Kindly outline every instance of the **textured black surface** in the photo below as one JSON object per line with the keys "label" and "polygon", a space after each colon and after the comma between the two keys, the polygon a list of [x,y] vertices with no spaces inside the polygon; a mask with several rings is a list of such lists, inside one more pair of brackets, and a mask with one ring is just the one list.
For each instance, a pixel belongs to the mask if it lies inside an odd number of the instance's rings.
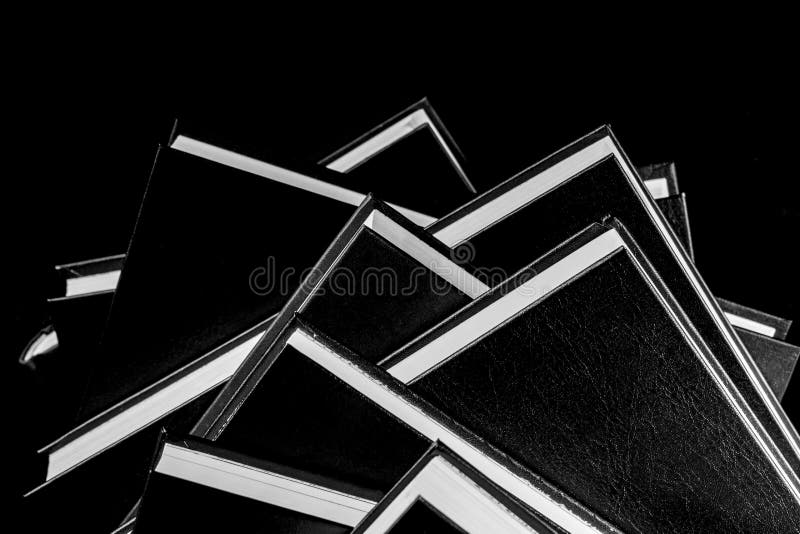
{"label": "textured black surface", "polygon": [[295,468],[340,480],[371,490],[388,491],[431,445],[428,440],[406,426],[291,347],[286,346],[252,393],[216,441],[220,446],[255,457],[263,457]]}
{"label": "textured black surface", "polygon": [[[335,231],[354,211],[355,207],[169,149],[161,150],[128,252],[124,272],[120,278],[110,316],[81,417],[87,418],[195,359],[243,331],[277,312],[299,282],[299,271],[311,266],[335,235]],[[290,268],[294,274],[282,289],[279,276]],[[260,290],[251,290],[251,277],[258,268],[264,269],[255,280]],[[293,206],[297,212],[288,214],[277,207]],[[328,222],[320,226],[320,218]]]}
{"label": "textured black surface", "polygon": [[150,476],[136,523],[136,534],[171,532],[215,533],[223,532],[332,534],[349,532],[349,527],[273,505],[158,473],[154,473]]}
{"label": "textured black surface", "polygon": [[656,203],[667,221],[692,261],[694,254],[686,206],[686,200],[685,195],[681,194],[656,200]]}
{"label": "textured black surface", "polygon": [[[635,193],[615,159],[607,158],[571,180],[554,189],[497,223],[469,239],[476,252],[474,265],[500,268],[511,274],[583,228],[587,224],[609,215],[617,218],[629,231],[689,319],[732,380],[790,464],[796,468],[800,466],[800,461],[787,437],[756,386],[751,380],[700,296]],[[479,199],[430,227],[435,231],[456,221],[495,194],[491,192],[482,195]],[[500,190],[525,177],[526,173],[498,187]],[[517,246],[509,246],[509,239],[517,241]],[[603,135],[602,129],[596,135]]]}
{"label": "textured black surface", "polygon": [[[192,432],[196,435],[213,439],[258,382],[266,368],[260,365],[285,327],[302,311],[305,320],[317,320],[322,330],[339,341],[352,344],[349,348],[371,361],[377,362],[393,350],[467,303],[469,299],[447,281],[430,273],[433,266],[421,264],[366,226],[369,218],[377,212],[428,246],[444,258],[450,257],[451,250],[422,229],[379,200],[369,197],[357,209],[271,324],[265,335],[239,367],[222,392]],[[471,267],[465,264],[463,268],[468,271]]]}
{"label": "textured black surface", "polygon": [[698,358],[627,257],[620,252],[412,384],[412,389],[453,417],[628,532],[792,532],[800,522],[800,509]]}
{"label": "textured black surface", "polygon": [[756,362],[777,398],[782,399],[792,377],[800,352],[799,347],[743,329],[736,328],[737,333]]}

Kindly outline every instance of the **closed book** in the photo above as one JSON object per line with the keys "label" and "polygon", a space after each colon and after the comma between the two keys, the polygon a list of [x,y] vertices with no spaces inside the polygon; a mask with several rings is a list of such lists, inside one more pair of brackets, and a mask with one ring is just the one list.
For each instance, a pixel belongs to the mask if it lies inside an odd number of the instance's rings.
{"label": "closed book", "polygon": [[381,369],[330,338],[310,324],[296,318],[287,324],[259,363],[260,379],[229,419],[214,444],[256,458],[268,458],[292,468],[314,473],[385,494],[400,480],[435,441],[440,441],[510,495],[554,524],[570,532],[618,532],[614,527],[536,474],[518,464],[426,403]]}
{"label": "closed book", "polygon": [[349,532],[375,505],[380,495],[339,481],[290,468],[282,464],[245,456],[216,447],[209,443],[187,438],[166,440],[159,446],[135,520],[135,533],[184,531],[193,532],[297,532],[326,534]]}
{"label": "closed book", "polygon": [[[428,99],[422,99],[366,132],[318,162],[325,167],[346,174],[339,182],[354,190],[371,191],[376,196],[440,217],[474,197],[476,192],[467,175],[467,166],[462,153]],[[419,196],[419,191],[427,191],[424,196]]]}
{"label": "closed book", "polygon": [[212,436],[233,409],[232,401],[240,402],[244,392],[249,390],[261,377],[256,371],[260,361],[281,331],[297,314],[313,322],[323,331],[339,340],[368,360],[376,363],[488,290],[488,286],[470,273],[471,267],[458,263],[448,248],[385,203],[370,197],[361,205],[277,316],[265,334],[225,387],[221,395],[195,428],[197,435]]}
{"label": "closed book", "polygon": [[[524,267],[532,258],[544,253],[593,222],[609,215],[618,219],[629,231],[692,324],[734,384],[736,394],[745,399],[743,410],[757,419],[756,432],[781,460],[794,469],[800,467],[800,443],[796,432],[751,356],[727,320],[688,256],[608,128],[601,128],[566,147],[482,195],[426,229],[450,247],[469,245],[475,252],[474,265],[513,273]],[[530,236],[523,246],[509,246],[510,237]]]}
{"label": "closed book", "polygon": [[546,534],[563,532],[544,518],[528,509],[511,496],[496,486],[481,473],[440,442],[436,442],[431,448],[366,516],[352,532],[361,534],[396,533],[450,533],[473,532],[518,533],[539,533]]}
{"label": "closed book", "polygon": [[572,242],[484,296],[383,362],[382,366],[434,406],[627,532],[787,532],[800,522],[797,475],[754,429],[757,423],[727,375],[623,225],[613,219],[590,228]]}
{"label": "closed book", "polygon": [[[162,149],[158,155],[129,248],[101,345],[95,361],[76,428],[46,448],[49,459],[48,479],[54,477],[225,381],[242,360],[299,283],[299,273],[311,266],[355,209],[350,204],[275,179],[259,176],[172,149]],[[298,216],[287,221],[286,211],[268,206],[298,206]]]}
{"label": "closed book", "polygon": [[790,382],[800,354],[800,347],[742,328],[737,328],[737,333],[754,358],[778,399],[782,399]]}

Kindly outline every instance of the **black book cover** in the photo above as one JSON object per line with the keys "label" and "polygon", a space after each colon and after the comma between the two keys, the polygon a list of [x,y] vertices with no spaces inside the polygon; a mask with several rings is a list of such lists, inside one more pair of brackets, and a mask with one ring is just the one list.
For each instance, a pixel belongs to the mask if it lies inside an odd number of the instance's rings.
{"label": "black book cover", "polygon": [[[468,244],[475,253],[475,267],[492,267],[512,274],[526,265],[530,259],[551,249],[592,222],[612,215],[624,224],[668,288],[694,328],[722,366],[759,421],[758,427],[764,441],[775,446],[787,463],[796,469],[800,466],[800,443],[796,432],[746,348],[735,333],[678,240],[630,164],[610,130],[606,126],[582,138],[508,180],[427,228],[436,237],[451,247]],[[508,235],[524,239],[525,246],[508,246]]]}
{"label": "black book cover", "polygon": [[508,281],[381,364],[425,400],[626,531],[667,532],[788,532],[800,522],[797,475],[754,429],[758,421],[735,391],[731,381],[631,237],[615,219],[603,226],[590,228],[588,236]]}
{"label": "black book cover", "polygon": [[[330,479],[292,469],[277,463],[242,456],[194,439],[169,440],[159,446],[135,520],[135,532],[142,534],[150,532],[274,532],[347,533],[375,504],[380,495]],[[207,474],[228,467],[239,476],[225,480]],[[164,462],[165,450],[173,456]],[[284,491],[272,491],[277,485]]]}
{"label": "black book cover", "polygon": [[295,318],[282,331],[259,364],[261,379],[235,413],[229,416],[215,443],[220,447],[256,458],[265,458],[293,468],[386,494],[436,440],[440,440],[506,491],[556,524],[582,528],[590,532],[617,532],[614,528],[538,476],[512,461],[414,395],[382,370],[331,339],[314,327]]}
{"label": "black book cover", "polygon": [[656,203],[678,239],[691,260],[694,261],[694,253],[686,205],[686,197],[684,193],[659,199],[656,199]]}
{"label": "black book cover", "polygon": [[392,208],[377,199],[368,198],[357,210],[276,318],[268,331],[228,383],[219,398],[194,430],[200,435],[214,436],[214,428],[234,406],[229,405],[235,396],[239,403],[261,376],[254,371],[284,326],[298,314],[370,361],[377,362],[473,300],[489,288],[470,273],[468,265],[459,265],[452,257],[449,249]]}
{"label": "black book cover", "polygon": [[[169,149],[160,149],[132,238],[93,375],[81,415],[84,420],[161,379],[278,312],[288,296],[277,283],[278,272],[300,271],[310,265],[335,233],[326,230],[328,221],[345,221],[354,210],[351,206],[287,185]],[[269,209],[270,205],[298,205],[297,215],[288,220],[284,211]]]}
{"label": "black book cover", "polygon": [[[426,453],[358,525],[352,532],[360,534],[389,532],[393,534],[420,532],[424,533],[445,532],[451,533],[484,531],[499,532],[534,532],[544,534],[552,534],[564,532],[524,506],[490,481],[481,473],[440,442],[436,442]],[[481,510],[483,521],[465,518],[474,509]],[[458,498],[467,496],[463,501]]]}
{"label": "black book cover", "polygon": [[791,379],[800,354],[800,347],[742,328],[736,328],[737,334],[753,356],[755,360],[778,399],[783,399],[785,393]]}
{"label": "black book cover", "polygon": [[[266,177],[255,175],[171,149],[160,150],[126,258],[102,342],[93,366],[76,428],[44,449],[49,455],[48,480],[141,427],[138,418],[127,417],[128,410],[143,412],[147,425],[156,420],[144,408],[158,395],[168,395],[171,403],[162,410],[167,413],[226,380],[301,281],[304,270],[311,266],[335,235],[335,228],[347,221],[355,208],[347,203]],[[296,215],[288,218],[282,206],[297,206]],[[115,434],[101,427],[113,424]],[[202,374],[208,381],[194,379]]]}

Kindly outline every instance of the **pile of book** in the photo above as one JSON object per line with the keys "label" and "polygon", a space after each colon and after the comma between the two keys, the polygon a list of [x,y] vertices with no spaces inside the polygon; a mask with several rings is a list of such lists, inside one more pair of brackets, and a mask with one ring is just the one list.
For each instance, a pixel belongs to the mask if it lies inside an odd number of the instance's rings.
{"label": "pile of book", "polygon": [[422,100],[315,163],[253,151],[256,142],[206,125],[178,120],[166,145],[159,149],[129,248],[123,255],[58,266],[64,293],[50,300],[53,324],[35,337],[21,358],[46,378],[53,411],[45,422],[55,439],[40,451],[44,480],[26,496],[26,506],[49,528],[98,532],[598,532],[796,532],[800,523],[800,438],[779,404],[800,351],[784,341],[790,321],[712,296],[695,267],[686,204],[672,163],[634,168],[607,126],[590,133],[480,195],[470,183],[468,163],[428,101]]}

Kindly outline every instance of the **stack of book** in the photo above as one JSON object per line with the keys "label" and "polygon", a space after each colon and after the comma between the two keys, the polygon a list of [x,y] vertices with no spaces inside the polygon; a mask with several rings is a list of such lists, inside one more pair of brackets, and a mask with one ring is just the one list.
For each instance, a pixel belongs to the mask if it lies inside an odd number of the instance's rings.
{"label": "stack of book", "polygon": [[157,154],[129,247],[124,254],[55,267],[64,291],[50,300],[52,324],[35,336],[20,359],[44,377],[52,409],[45,424],[54,439],[40,451],[42,481],[24,500],[41,529],[92,532],[664,532],[796,532],[800,523],[800,438],[779,404],[800,352],[784,340],[791,321],[713,296],[695,267],[686,201],[672,163],[635,168],[608,126],[589,133],[482,194],[472,186],[468,162],[428,100],[421,100],[317,161],[259,146],[259,140],[221,125],[180,119]]}

